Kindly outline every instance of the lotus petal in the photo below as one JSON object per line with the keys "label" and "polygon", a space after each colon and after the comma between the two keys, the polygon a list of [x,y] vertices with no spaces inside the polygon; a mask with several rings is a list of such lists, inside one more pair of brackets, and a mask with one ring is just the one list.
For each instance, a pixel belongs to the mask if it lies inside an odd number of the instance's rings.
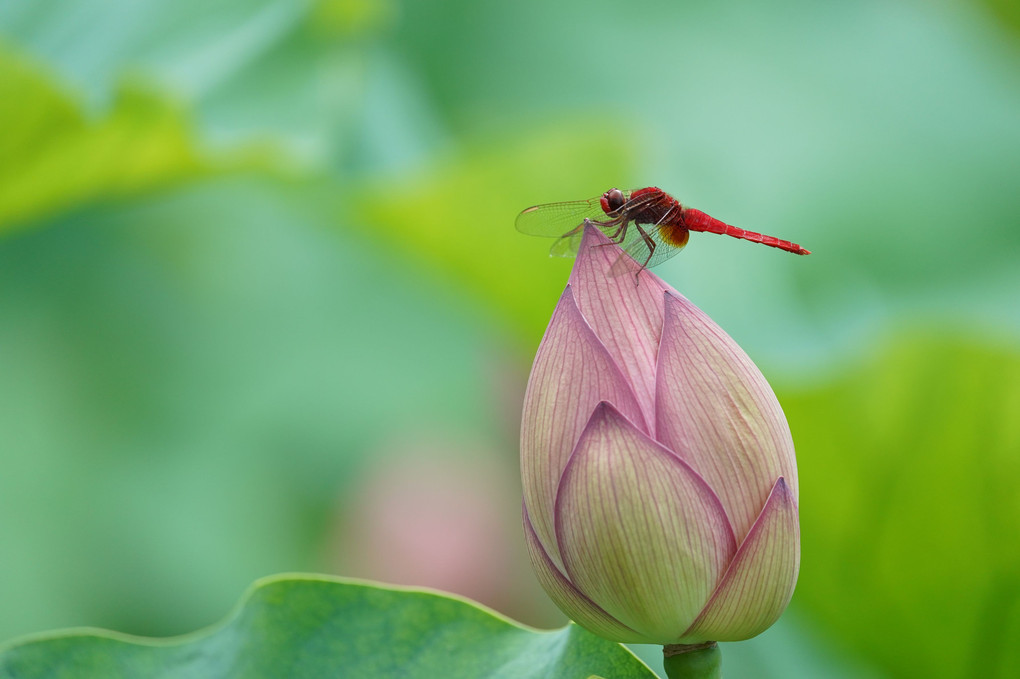
{"label": "lotus petal", "polygon": [[734,536],[718,498],[704,480],[684,462],[643,433],[610,404],[602,403],[596,408],[564,472],[556,503],[556,531],[567,578],[606,613],[656,643],[674,643],[700,612],[736,551]]}
{"label": "lotus petal", "polygon": [[800,554],[798,509],[792,493],[783,478],[779,478],[758,518],[752,527],[711,599],[692,626],[685,633],[682,643],[693,643],[710,640],[733,641],[748,639],[761,633],[775,622],[786,608],[793,593],[799,569]]}
{"label": "lotus petal", "polygon": [[521,436],[521,463],[524,497],[535,531],[555,563],[561,564],[554,533],[553,514],[556,490],[566,463],[594,408],[602,401],[612,402],[620,411],[644,426],[642,416],[633,392],[622,374],[575,305],[571,287],[567,286],[553,315],[536,357],[525,397]]}
{"label": "lotus petal", "polygon": [[[654,426],[655,366],[663,320],[662,293],[669,287],[646,269],[635,277],[638,266],[619,267],[618,262],[634,263],[597,228],[589,226],[585,231],[569,283],[575,292],[578,307],[631,384],[648,422]],[[654,435],[650,429],[645,432]]]}
{"label": "lotus petal", "polygon": [[657,367],[656,438],[697,470],[719,496],[739,540],[743,539],[758,515],[778,477],[786,478],[793,496],[797,497],[796,466],[792,437],[784,414],[772,390],[758,369],[738,345],[703,312],[677,293],[664,294],[665,317]]}
{"label": "lotus petal", "polygon": [[527,544],[533,568],[542,587],[558,607],[572,620],[596,634],[624,643],[649,643],[645,638],[608,614],[573,586],[563,575],[547,554],[533,528],[525,508],[524,521]]}

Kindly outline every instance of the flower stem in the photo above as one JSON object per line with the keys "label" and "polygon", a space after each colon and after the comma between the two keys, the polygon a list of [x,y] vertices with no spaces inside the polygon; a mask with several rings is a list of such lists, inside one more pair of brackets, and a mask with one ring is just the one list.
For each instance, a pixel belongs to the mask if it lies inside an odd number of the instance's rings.
{"label": "flower stem", "polygon": [[664,668],[668,679],[721,679],[721,653],[715,641],[696,644],[671,644],[663,646],[664,660]]}

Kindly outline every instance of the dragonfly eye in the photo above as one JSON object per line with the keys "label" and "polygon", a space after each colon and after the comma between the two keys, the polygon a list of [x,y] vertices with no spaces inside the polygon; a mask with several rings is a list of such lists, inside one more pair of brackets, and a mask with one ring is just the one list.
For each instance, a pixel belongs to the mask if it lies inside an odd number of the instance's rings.
{"label": "dragonfly eye", "polygon": [[612,214],[619,210],[624,204],[626,202],[622,191],[616,188],[613,188],[604,194],[601,201],[603,210],[608,214]]}

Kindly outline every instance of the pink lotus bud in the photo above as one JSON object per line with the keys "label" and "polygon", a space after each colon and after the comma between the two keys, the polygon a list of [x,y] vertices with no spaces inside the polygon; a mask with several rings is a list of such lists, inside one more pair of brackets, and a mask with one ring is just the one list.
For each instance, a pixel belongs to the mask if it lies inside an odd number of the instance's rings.
{"label": "pink lotus bud", "polygon": [[778,619],[793,594],[800,560],[796,461],[789,427],[776,397],[759,370],[729,336],[704,313],[649,271],[620,276],[619,251],[597,228],[586,229],[573,271],[537,353],[524,402],[521,442],[525,529],[533,566],[548,595],[573,620],[599,635],[622,642],[668,644],[742,640],[758,635]]}

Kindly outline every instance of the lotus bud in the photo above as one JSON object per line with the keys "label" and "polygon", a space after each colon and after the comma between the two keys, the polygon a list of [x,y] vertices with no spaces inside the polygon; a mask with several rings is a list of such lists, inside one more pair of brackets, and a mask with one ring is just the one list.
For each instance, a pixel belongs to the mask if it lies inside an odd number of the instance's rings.
{"label": "lotus bud", "polygon": [[799,566],[798,486],[795,455],[789,427],[773,391],[752,361],[707,315],[649,271],[619,275],[621,251],[591,225],[585,231],[576,263],[536,355],[525,398],[520,444],[525,530],[532,564],[545,591],[570,618],[595,633],[616,641],[670,645],[747,639],[762,632],[778,619],[792,597]]}

